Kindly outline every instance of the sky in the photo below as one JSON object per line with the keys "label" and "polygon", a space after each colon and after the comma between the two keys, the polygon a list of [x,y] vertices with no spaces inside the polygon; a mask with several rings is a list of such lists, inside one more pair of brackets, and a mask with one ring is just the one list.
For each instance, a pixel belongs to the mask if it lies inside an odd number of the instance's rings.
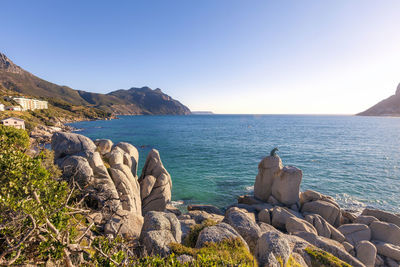
{"label": "sky", "polygon": [[80,90],[103,93],[115,90],[146,86],[158,88],[189,107],[193,111],[212,111],[216,113],[239,114],[353,114],[364,110],[394,93],[400,80],[400,0],[305,0],[263,1],[253,0],[204,0],[198,1],[176,0],[106,1],[81,1],[5,0],[1,2],[0,50],[18,65],[43,79]]}

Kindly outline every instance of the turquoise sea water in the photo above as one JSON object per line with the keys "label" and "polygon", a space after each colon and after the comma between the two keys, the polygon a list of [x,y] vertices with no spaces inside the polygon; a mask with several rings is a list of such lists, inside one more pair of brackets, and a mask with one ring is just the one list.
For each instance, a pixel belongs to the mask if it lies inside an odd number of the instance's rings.
{"label": "turquoise sea water", "polygon": [[341,116],[266,115],[192,115],[190,116],[121,116],[119,120],[82,122],[70,124],[80,129],[79,133],[94,139],[107,138],[115,142],[125,141],[133,144],[138,148],[140,156],[140,170],[150,149],[155,148],[159,150],[163,163],[171,175],[173,182],[173,200],[187,203],[202,203],[213,204],[221,207],[234,203],[237,196],[251,192],[258,169],[258,162],[277,146],[284,165],[293,165],[303,170],[302,190],[311,189],[333,196],[345,207],[358,209],[365,206],[370,206],[400,212],[400,118]]}

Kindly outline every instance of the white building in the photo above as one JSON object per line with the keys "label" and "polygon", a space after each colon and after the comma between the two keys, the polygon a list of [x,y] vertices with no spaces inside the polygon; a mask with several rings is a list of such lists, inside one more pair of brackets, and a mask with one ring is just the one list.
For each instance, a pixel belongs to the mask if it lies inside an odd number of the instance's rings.
{"label": "white building", "polygon": [[48,102],[46,101],[39,100],[35,99],[31,99],[23,97],[13,97],[12,99],[16,102],[21,106],[23,111],[29,110],[44,109],[48,109]]}
{"label": "white building", "polygon": [[9,126],[14,127],[20,129],[25,129],[25,125],[24,120],[17,118],[12,117],[5,119],[1,120],[1,124],[3,124],[5,126]]}
{"label": "white building", "polygon": [[4,104],[0,104],[0,111],[4,111],[5,109],[5,108]]}

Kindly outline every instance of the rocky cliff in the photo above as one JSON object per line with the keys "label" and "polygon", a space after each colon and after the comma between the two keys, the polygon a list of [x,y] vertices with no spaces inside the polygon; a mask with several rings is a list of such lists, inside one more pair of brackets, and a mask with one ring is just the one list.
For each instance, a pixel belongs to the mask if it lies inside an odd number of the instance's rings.
{"label": "rocky cliff", "polygon": [[116,115],[140,115],[144,114],[151,115],[161,114],[184,115],[190,114],[190,110],[178,101],[164,93],[159,89],[152,90],[148,87],[136,88],[132,88],[128,90],[119,90],[106,94],[93,93],[81,90],[75,90],[67,86],[61,86],[41,79],[32,74],[13,63],[6,55],[0,53],[0,86],[8,90],[28,96],[43,98],[49,100],[53,104],[62,107],[64,102],[74,105],[79,105],[92,108],[97,108],[106,112],[110,112]]}
{"label": "rocky cliff", "polygon": [[399,84],[396,91],[395,95],[393,95],[388,98],[381,101],[375,105],[368,109],[362,112],[357,114],[357,115],[362,116],[400,116],[400,84]]}

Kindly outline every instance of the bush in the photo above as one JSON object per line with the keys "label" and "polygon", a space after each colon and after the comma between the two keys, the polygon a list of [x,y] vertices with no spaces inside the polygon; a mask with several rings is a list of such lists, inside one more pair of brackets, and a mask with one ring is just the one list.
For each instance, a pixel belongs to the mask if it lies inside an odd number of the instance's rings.
{"label": "bush", "polygon": [[32,158],[22,152],[29,146],[29,139],[26,131],[9,127],[0,127],[0,138],[1,142],[0,149],[0,240],[0,266],[15,263],[26,263],[34,261],[43,261],[49,258],[58,260],[65,256],[65,248],[62,241],[63,235],[70,232],[68,222],[70,218],[67,212],[66,202],[70,191],[67,183],[51,178],[59,174],[52,173],[43,166],[41,157]]}
{"label": "bush", "polygon": [[315,247],[307,247],[305,250],[307,254],[311,257],[312,265],[314,267],[320,266],[335,267],[348,267],[352,266],[350,265],[327,252]]}
{"label": "bush", "polygon": [[218,223],[214,221],[209,219],[207,219],[203,221],[202,224],[197,224],[193,226],[192,226],[190,231],[186,237],[184,241],[184,243],[186,246],[194,248],[197,242],[198,237],[200,233],[203,229],[207,227],[216,225]]}

